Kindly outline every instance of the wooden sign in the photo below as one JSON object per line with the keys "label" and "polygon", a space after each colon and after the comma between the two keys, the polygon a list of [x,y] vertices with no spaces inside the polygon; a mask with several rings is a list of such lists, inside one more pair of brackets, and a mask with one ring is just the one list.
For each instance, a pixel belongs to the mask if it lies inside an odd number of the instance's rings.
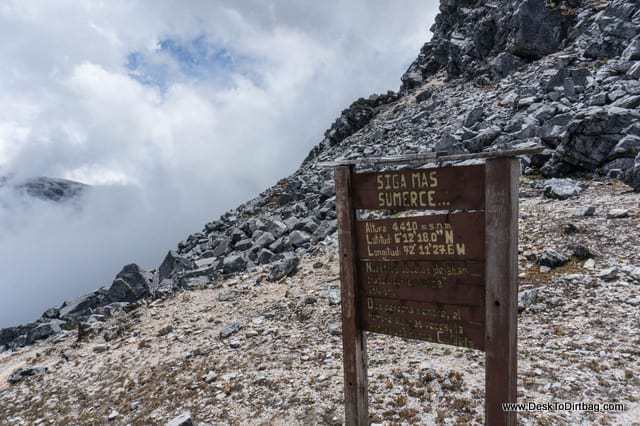
{"label": "wooden sign", "polygon": [[434,209],[448,210],[453,209],[482,209],[484,205],[484,166],[480,165],[469,166],[423,169],[378,173],[363,173],[354,175],[353,196],[353,201],[355,209],[381,209],[385,210]]}
{"label": "wooden sign", "polygon": [[[354,173],[352,164],[336,165],[335,172],[340,251],[345,392],[345,424],[350,425],[368,425],[366,331],[486,351],[486,380],[485,423],[491,425],[515,425],[516,413],[502,411],[502,403],[516,402],[517,341],[517,183],[520,163],[510,155],[496,153],[494,158],[484,152],[485,165],[406,170],[396,172]],[[446,211],[446,214],[438,214],[357,221],[355,209],[398,211],[403,210],[423,210]]]}
{"label": "wooden sign", "polygon": [[417,260],[484,259],[484,215],[481,211],[472,213],[457,213],[449,215],[439,215],[421,216],[398,219],[387,219],[360,221],[356,222],[356,233],[358,254],[360,259],[379,259],[390,260],[394,259]]}

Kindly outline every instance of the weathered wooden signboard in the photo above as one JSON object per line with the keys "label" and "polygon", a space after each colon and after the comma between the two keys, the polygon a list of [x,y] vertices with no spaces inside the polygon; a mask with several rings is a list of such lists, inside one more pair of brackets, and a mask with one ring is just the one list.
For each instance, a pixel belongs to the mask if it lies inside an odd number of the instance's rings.
{"label": "weathered wooden signboard", "polygon": [[[502,411],[502,403],[516,402],[517,340],[517,182],[520,164],[514,156],[524,152],[485,153],[485,165],[456,166],[373,173],[355,173],[353,163],[335,165],[335,173],[341,268],[345,392],[345,421],[347,425],[368,425],[367,369],[366,364],[366,331],[486,351],[486,385],[485,418],[488,425],[515,425],[516,413]],[[391,218],[356,220],[357,210],[382,210],[392,213]],[[409,211],[401,217],[396,214],[401,211]]]}

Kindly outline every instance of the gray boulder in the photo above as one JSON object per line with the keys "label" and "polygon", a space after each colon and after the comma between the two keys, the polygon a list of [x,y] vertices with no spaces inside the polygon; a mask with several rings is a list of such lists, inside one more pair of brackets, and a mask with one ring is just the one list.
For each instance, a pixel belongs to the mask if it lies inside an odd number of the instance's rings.
{"label": "gray boulder", "polygon": [[239,255],[233,255],[226,257],[223,261],[223,272],[226,274],[232,273],[241,272],[245,270],[247,265],[247,261],[243,255],[237,254]]}
{"label": "gray boulder", "polygon": [[491,69],[494,75],[498,78],[503,78],[510,74],[514,71],[520,67],[524,65],[524,61],[523,61],[518,57],[508,52],[502,52],[497,55],[491,63]]}
{"label": "gray boulder", "polygon": [[578,195],[584,190],[577,182],[571,179],[563,179],[553,178],[545,181],[544,184],[544,195],[546,198],[563,200]]}
{"label": "gray boulder", "polygon": [[110,288],[108,289],[107,294],[111,302],[134,302],[150,295],[150,285],[152,281],[152,276],[148,272],[143,270],[136,264],[129,264],[124,267],[117,275]]}
{"label": "gray boulder", "polygon": [[169,251],[158,269],[158,281],[161,282],[167,278],[173,278],[180,273],[186,270],[190,270],[196,267],[195,263],[191,260],[178,255],[174,251]]}
{"label": "gray boulder", "polygon": [[301,247],[310,242],[311,238],[309,234],[303,231],[297,230],[292,232],[291,232],[289,236],[289,242],[292,246],[297,247]]}
{"label": "gray boulder", "polygon": [[228,238],[220,238],[212,241],[211,245],[213,249],[211,253],[213,257],[219,257],[224,255],[228,253],[231,249],[232,239]]}
{"label": "gray boulder", "polygon": [[239,322],[233,322],[228,324],[222,329],[220,333],[220,337],[224,339],[236,333],[240,330],[241,326]]}
{"label": "gray boulder", "polygon": [[636,192],[640,192],[640,155],[640,154],[636,157],[634,166],[625,173],[624,177],[624,181],[633,188]]}
{"label": "gray boulder", "polygon": [[108,304],[111,301],[105,289],[94,292],[63,303],[59,310],[59,317],[65,320],[72,320],[80,318],[89,314],[95,308]]}
{"label": "gray boulder", "polygon": [[621,59],[627,61],[635,61],[640,60],[640,38],[636,38],[632,40],[622,53]]}
{"label": "gray boulder", "polygon": [[194,425],[191,414],[189,411],[185,411],[168,422],[167,421],[166,426],[194,426]]}
{"label": "gray boulder", "polygon": [[47,373],[48,369],[47,367],[31,367],[29,368],[20,368],[16,370],[11,374],[7,380],[9,384],[15,384],[20,382],[26,378],[29,377],[39,376],[43,375]]}
{"label": "gray boulder", "polygon": [[568,262],[569,259],[564,255],[557,251],[552,249],[547,249],[538,257],[538,264],[541,266],[547,266],[545,267],[553,268],[561,266]]}
{"label": "gray boulder", "polygon": [[509,43],[509,51],[513,54],[526,59],[538,59],[545,55],[552,53],[560,49],[564,40],[567,36],[568,30],[573,21],[573,17],[563,15],[559,8],[548,7],[546,2],[538,0],[524,0],[519,5],[512,18],[511,25],[512,32]]}
{"label": "gray boulder", "polygon": [[263,232],[255,241],[255,246],[262,248],[268,246],[274,242],[275,238],[273,234],[269,232]]}
{"label": "gray boulder", "polygon": [[629,157],[633,158],[637,156],[640,151],[640,136],[632,135],[626,135],[618,142],[611,152],[610,157]]}
{"label": "gray boulder", "polygon": [[277,262],[273,265],[271,270],[268,276],[268,281],[277,281],[287,276],[289,276],[295,273],[299,264],[299,259],[297,256],[289,255],[283,259]]}
{"label": "gray boulder", "polygon": [[472,110],[467,113],[464,119],[463,124],[464,127],[471,127],[482,119],[484,114],[484,110],[482,106],[475,106]]}
{"label": "gray boulder", "polygon": [[566,138],[557,148],[552,158],[541,170],[544,176],[560,176],[564,170],[562,163],[580,169],[588,171],[594,171],[606,161],[613,149],[623,137],[622,131],[640,119],[640,112],[633,110],[611,106],[602,107],[592,107],[581,113],[568,125]]}
{"label": "gray boulder", "polygon": [[250,249],[253,245],[253,243],[251,239],[244,239],[242,240],[237,242],[234,246],[236,250],[243,251]]}
{"label": "gray boulder", "polygon": [[257,256],[257,260],[258,264],[264,264],[268,263],[273,259],[274,255],[275,254],[271,251],[263,248],[259,252]]}
{"label": "gray boulder", "polygon": [[534,288],[535,289],[529,289],[518,293],[518,313],[525,311],[527,307],[532,305],[537,302],[538,298],[538,289]]}
{"label": "gray boulder", "polygon": [[30,331],[27,336],[27,341],[29,345],[39,340],[42,340],[60,333],[62,332],[61,324],[63,324],[63,321],[57,320],[52,320],[48,322],[42,323],[37,326]]}

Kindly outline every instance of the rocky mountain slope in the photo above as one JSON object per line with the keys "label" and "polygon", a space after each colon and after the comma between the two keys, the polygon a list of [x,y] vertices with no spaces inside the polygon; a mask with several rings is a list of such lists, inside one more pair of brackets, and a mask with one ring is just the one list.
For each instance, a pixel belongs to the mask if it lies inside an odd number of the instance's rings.
{"label": "rocky mountain slope", "polygon": [[[112,312],[111,318],[97,317],[80,337],[77,329],[64,332],[25,348],[0,353],[0,425],[140,425],[187,424],[185,418],[199,425],[288,425],[341,424],[343,417],[339,275],[335,238],[331,236],[302,257],[296,275],[269,282],[270,265],[260,265],[250,271],[203,283],[201,287]],[[525,177],[521,182],[520,247],[520,288],[518,392],[520,402],[568,401],[594,403],[624,403],[623,412],[566,411],[521,413],[520,424],[531,425],[619,424],[628,426],[640,423],[640,335],[637,328],[640,303],[640,253],[635,249],[640,238],[640,194],[611,179],[581,181],[580,192],[562,201],[545,188],[541,179]],[[373,424],[483,424],[484,353],[472,350],[373,334],[368,335],[370,413]]]}
{"label": "rocky mountain slope", "polygon": [[[522,300],[545,300],[525,315],[522,326],[525,360],[523,397],[543,399],[546,391],[570,397],[572,388],[587,400],[622,399],[634,407],[638,368],[631,345],[639,338],[624,315],[637,303],[638,263],[636,252],[640,171],[640,2],[632,0],[592,1],[568,0],[498,0],[492,1],[442,0],[431,38],[403,76],[400,91],[357,100],[339,116],[295,173],[181,241],[155,270],[147,271],[136,265],[126,265],[110,286],[48,310],[36,322],[0,331],[0,346],[6,349],[0,367],[45,364],[56,367],[32,380],[14,376],[20,383],[0,392],[0,404],[10,404],[14,423],[34,421],[38,416],[59,421],[46,411],[77,419],[88,409],[90,422],[101,424],[115,411],[113,422],[148,424],[166,419],[180,405],[189,406],[207,421],[297,423],[331,423],[340,418],[340,354],[339,327],[326,321],[337,318],[335,268],[335,197],[331,171],[317,164],[327,160],[438,151],[470,152],[543,145],[545,152],[522,159],[524,173],[521,259],[522,285],[540,287]],[[415,361],[398,357],[396,339],[374,336],[372,371],[383,376],[391,371],[388,365],[415,362],[386,377],[398,403],[375,400],[377,420],[430,422],[438,417],[422,417],[423,404],[448,407],[462,420],[481,421],[481,371],[433,372],[429,381],[417,373],[446,366],[480,365],[482,357],[473,352],[414,342],[401,343],[413,353],[434,353]],[[80,373],[90,375],[95,391],[83,391],[84,397],[55,398],[55,403],[33,392],[34,386],[51,386],[52,396],[64,384],[51,376],[77,382]],[[136,379],[113,365],[119,357],[150,368],[135,367]],[[565,375],[548,369],[549,362],[562,362],[564,355],[574,362]],[[101,406],[97,398],[116,385],[122,398]],[[459,380],[467,384],[468,395],[458,401],[442,390],[457,390]],[[186,401],[208,393],[210,413]],[[179,392],[185,391],[168,406],[161,406],[162,396],[153,392]],[[566,207],[588,207],[597,204],[593,217],[584,211],[574,219]],[[318,412],[302,414],[304,405],[325,399]],[[573,364],[583,356],[590,369],[589,377]],[[33,410],[14,405],[29,395],[34,399]],[[628,413],[602,417],[626,425]],[[592,418],[583,413],[557,417],[588,421]],[[206,381],[194,373],[200,368],[216,377]],[[128,399],[128,388],[140,389],[140,398]],[[410,390],[409,384],[417,380],[429,389]],[[450,401],[427,399],[420,390]],[[205,355],[193,355],[199,345],[208,348]],[[308,376],[309,367],[318,368],[319,376]],[[191,314],[180,317],[179,310],[192,308]],[[169,326],[154,337],[156,327]]]}
{"label": "rocky mountain slope", "polygon": [[64,202],[78,197],[90,187],[88,185],[78,182],[65,179],[46,177],[36,177],[15,182],[11,176],[0,176],[0,189],[4,188],[9,190],[14,194],[32,197],[42,200],[56,202]]}

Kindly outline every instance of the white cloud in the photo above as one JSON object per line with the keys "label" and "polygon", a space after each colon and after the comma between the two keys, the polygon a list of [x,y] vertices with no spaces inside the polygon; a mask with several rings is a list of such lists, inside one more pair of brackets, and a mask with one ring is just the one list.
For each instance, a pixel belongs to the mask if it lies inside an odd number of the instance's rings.
{"label": "white cloud", "polygon": [[[22,177],[45,175],[70,178],[94,184],[118,184],[92,193],[81,210],[38,203],[0,212],[0,286],[0,325],[34,318],[42,309],[103,284],[108,284],[121,265],[131,260],[152,268],[179,239],[293,171],[342,109],[357,97],[399,88],[399,77],[421,47],[437,7],[436,0],[305,2],[293,1],[151,1],[5,0],[0,8],[0,174],[10,171]],[[133,69],[132,54],[143,63]]]}

